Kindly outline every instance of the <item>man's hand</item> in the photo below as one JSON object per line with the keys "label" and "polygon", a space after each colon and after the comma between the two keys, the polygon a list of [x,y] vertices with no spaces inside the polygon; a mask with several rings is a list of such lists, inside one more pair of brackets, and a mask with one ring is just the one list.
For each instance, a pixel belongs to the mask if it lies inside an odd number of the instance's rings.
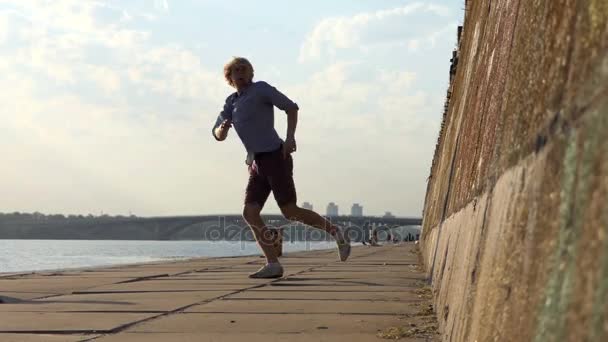
{"label": "man's hand", "polygon": [[226,119],[220,124],[221,129],[228,129],[232,126],[232,122],[231,119]]}
{"label": "man's hand", "polygon": [[222,141],[226,139],[229,129],[232,125],[232,123],[231,119],[226,119],[215,129],[215,134],[218,140]]}
{"label": "man's hand", "polygon": [[295,137],[288,137],[285,141],[283,145],[283,157],[286,159],[289,154],[296,151],[297,147],[296,144]]}

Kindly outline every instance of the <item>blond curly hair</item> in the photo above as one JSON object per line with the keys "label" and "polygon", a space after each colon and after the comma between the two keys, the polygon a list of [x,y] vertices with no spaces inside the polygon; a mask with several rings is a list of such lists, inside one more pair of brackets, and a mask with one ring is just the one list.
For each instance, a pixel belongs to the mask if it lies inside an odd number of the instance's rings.
{"label": "blond curly hair", "polygon": [[250,82],[252,81],[254,73],[253,67],[249,60],[243,57],[233,57],[224,67],[224,75],[225,79],[231,87],[235,87],[230,76],[232,71],[234,67],[238,65],[245,66],[249,69],[250,75]]}

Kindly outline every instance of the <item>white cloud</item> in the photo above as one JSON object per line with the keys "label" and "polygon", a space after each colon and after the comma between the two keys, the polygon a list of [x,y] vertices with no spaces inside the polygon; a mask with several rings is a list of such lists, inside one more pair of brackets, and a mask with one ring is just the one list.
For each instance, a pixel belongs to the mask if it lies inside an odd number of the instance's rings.
{"label": "white cloud", "polygon": [[429,127],[426,123],[434,121],[435,117],[424,117],[430,112],[441,109],[435,107],[429,94],[416,88],[415,84],[417,76],[416,72],[405,70],[386,70],[376,66],[371,66],[361,62],[343,61],[329,65],[298,86],[288,89],[288,93],[297,100],[302,112],[302,131],[318,133],[306,137],[307,141],[325,142],[327,133],[352,145],[352,134],[376,139],[378,144],[382,144],[382,140],[377,140],[377,136],[384,137],[387,132],[414,132],[418,130],[425,130],[424,135]]}
{"label": "white cloud", "polygon": [[427,10],[441,16],[448,16],[450,13],[449,9],[446,7],[441,5],[433,4],[428,4]]}
{"label": "white cloud", "polygon": [[408,48],[410,52],[413,52],[418,51],[418,50],[420,46],[420,40],[418,39],[411,39],[408,43]]}
{"label": "white cloud", "polygon": [[[12,43],[0,60],[0,88],[5,89],[0,96],[0,153],[7,156],[12,168],[0,169],[0,187],[13,195],[7,205],[12,210],[58,212],[98,212],[123,213],[130,209],[139,214],[151,215],[214,212],[237,206],[246,180],[246,171],[242,166],[243,149],[233,133],[228,143],[216,144],[209,134],[209,127],[230,89],[223,80],[221,70],[209,71],[201,63],[200,54],[207,50],[178,43],[168,44],[138,28],[150,9],[155,16],[164,16],[169,4],[164,2],[148,3],[149,9],[125,9],[91,1],[59,0],[55,2],[13,1],[11,10],[0,12],[0,29],[3,17],[11,33],[3,36]],[[311,34],[305,55],[325,57],[344,49],[368,49],[368,55],[352,54],[347,58],[325,59],[310,75],[296,78],[290,62],[258,68],[284,83],[276,85],[301,106],[298,136],[302,154],[298,156],[298,183],[317,194],[308,198],[343,201],[376,191],[377,168],[386,169],[382,184],[403,184],[402,175],[416,169],[409,179],[425,179],[427,170],[424,158],[430,159],[436,136],[435,118],[428,113],[440,115],[440,101],[417,85],[428,76],[401,57],[407,48],[403,39],[399,50],[394,49],[393,41],[402,39],[402,30],[378,43],[375,39],[413,13],[445,14],[440,7],[417,3],[410,6],[324,20]],[[430,46],[431,32],[416,38],[420,49]],[[285,117],[277,112],[277,130],[284,135]],[[336,171],[319,178],[319,158],[324,161],[323,168]],[[220,192],[217,179],[238,179],[223,185]],[[412,166],[396,155],[416,159],[416,166]],[[395,201],[397,195],[382,195],[382,201]],[[269,200],[269,211],[278,211]],[[339,170],[350,170],[348,178]],[[385,44],[381,52],[376,44]]]}
{"label": "white cloud", "polygon": [[168,11],[169,9],[169,5],[167,0],[155,0],[154,3],[155,8],[160,11]]}
{"label": "white cloud", "polygon": [[[0,174],[0,188],[11,190],[12,198],[6,205],[14,210],[57,212],[105,212],[123,213],[129,208],[141,214],[200,213],[199,205],[213,207],[214,198],[201,198],[198,189],[213,188],[214,180],[223,176],[205,165],[215,158],[191,158],[202,153],[213,142],[209,134],[201,135],[201,129],[209,125],[227,92],[220,72],[211,73],[202,66],[199,57],[191,50],[177,45],[155,44],[149,41],[149,34],[126,27],[125,12],[101,3],[63,0],[41,3],[14,1],[14,10],[0,12],[0,23],[10,20],[12,46],[0,60],[0,87],[4,89],[0,96],[0,153],[10,156],[11,172],[5,168]],[[240,152],[240,145],[225,147]],[[98,18],[101,10],[108,10],[102,19]],[[96,51],[102,51],[103,58],[96,56]],[[166,197],[173,198],[167,205]],[[133,93],[139,100],[131,99]]]}
{"label": "white cloud", "polygon": [[105,91],[111,93],[120,90],[121,86],[121,80],[118,72],[108,67],[102,66],[90,66],[88,69],[88,74],[95,83],[101,88]]}
{"label": "white cloud", "polygon": [[227,86],[220,72],[211,72],[203,67],[198,56],[191,50],[176,46],[163,46],[161,47],[148,47],[145,52],[134,54],[133,58],[125,65],[124,76],[138,92],[149,92],[152,96],[159,95],[179,101],[190,101],[194,103],[206,103],[220,101],[225,98],[228,91]]}
{"label": "white cloud", "polygon": [[455,38],[456,36],[456,31],[453,29],[458,26],[458,22],[451,22],[451,23],[436,31],[431,33],[428,37],[428,41],[429,41],[431,47],[435,47],[440,39],[447,35],[453,34]]}
{"label": "white cloud", "polygon": [[422,49],[427,50],[433,49],[438,45],[441,40],[450,35],[456,35],[455,27],[458,27],[458,22],[450,22],[450,23],[432,31],[426,35],[411,39],[407,43],[407,48],[409,52],[417,52]]}
{"label": "white cloud", "polygon": [[124,10],[122,10],[121,21],[125,22],[129,22],[133,20],[133,16],[128,13],[128,11]]}
{"label": "white cloud", "polygon": [[0,13],[0,45],[4,43],[7,39],[9,34],[8,29],[9,29],[9,25],[7,16],[2,13]]}
{"label": "white cloud", "polygon": [[[366,12],[348,17],[334,17],[326,18],[319,22],[307,36],[300,49],[299,61],[303,62],[320,59],[324,53],[332,54],[338,49],[345,49],[355,47],[366,49],[361,45],[382,43],[383,41],[400,40],[404,39],[400,34],[408,25],[402,18],[417,13],[428,12],[434,15],[444,16],[450,13],[448,9],[439,5],[417,2],[404,6],[386,10],[380,10],[373,12]],[[395,32],[396,27],[401,30]]]}
{"label": "white cloud", "polygon": [[[299,188],[305,191],[299,197],[319,205],[332,201],[349,205],[354,201],[362,201],[370,211],[377,212],[382,210],[403,211],[395,206],[407,208],[408,214],[417,214],[421,208],[425,189],[424,179],[428,176],[428,168],[438,129],[437,119],[440,115],[441,102],[429,93],[417,88],[419,73],[408,69],[403,64],[397,69],[389,69],[369,61],[340,61],[328,65],[297,86],[285,89],[286,93],[297,101],[301,108],[298,129],[299,149],[297,171]],[[408,188],[407,196],[382,189],[379,184],[383,187]],[[278,116],[277,128],[285,127],[284,118]],[[323,172],[323,177],[319,177],[319,172]]]}
{"label": "white cloud", "polygon": [[[127,28],[121,25],[125,11],[102,3],[63,0],[40,7],[36,7],[30,2],[14,2],[21,8],[13,13],[24,13],[31,23],[19,27],[21,42],[27,45],[15,52],[15,57],[37,74],[41,73],[60,84],[73,84],[92,80],[102,91],[115,91],[121,88],[121,79],[132,81],[132,86],[145,87],[149,91],[174,96],[181,99],[214,98],[223,84],[219,75],[206,71],[201,65],[199,57],[190,50],[172,45],[164,46],[152,45],[148,43],[149,33]],[[93,48],[105,50],[109,57],[107,61],[92,62],[86,55]],[[96,20],[97,11],[109,9],[117,15],[114,22],[107,23]],[[167,10],[168,6],[166,1],[160,1],[156,5]],[[113,65],[112,71],[104,65]],[[33,23],[44,23],[39,25]]]}
{"label": "white cloud", "polygon": [[416,73],[408,71],[393,71],[389,72],[385,70],[381,70],[379,79],[383,82],[389,85],[389,91],[394,92],[401,93],[408,90],[412,85],[416,78]]}

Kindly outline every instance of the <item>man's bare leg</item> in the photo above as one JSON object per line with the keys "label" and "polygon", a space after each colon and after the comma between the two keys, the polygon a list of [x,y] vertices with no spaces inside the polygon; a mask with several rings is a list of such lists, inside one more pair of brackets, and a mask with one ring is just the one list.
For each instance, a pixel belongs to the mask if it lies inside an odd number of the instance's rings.
{"label": "man's bare leg", "polygon": [[256,240],[267,260],[267,263],[276,263],[278,260],[271,236],[272,236],[263,221],[260,214],[262,208],[257,204],[246,204],[243,211],[243,217],[252,231]]}
{"label": "man's bare leg", "polygon": [[327,232],[335,238],[340,240],[342,237],[340,233],[338,235],[339,229],[329,221],[320,215],[313,211],[299,207],[295,203],[291,203],[280,207],[281,211],[287,219],[297,221],[316,228],[321,229]]}

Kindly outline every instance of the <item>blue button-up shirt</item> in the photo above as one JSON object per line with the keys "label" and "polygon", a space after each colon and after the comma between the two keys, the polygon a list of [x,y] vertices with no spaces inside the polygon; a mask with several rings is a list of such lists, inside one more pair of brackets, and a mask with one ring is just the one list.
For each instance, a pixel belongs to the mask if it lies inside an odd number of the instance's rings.
{"label": "blue button-up shirt", "polygon": [[239,94],[236,92],[227,97],[223,110],[219,115],[213,128],[212,132],[215,138],[215,129],[226,119],[231,119],[234,127],[239,137],[250,155],[256,153],[273,151],[278,149],[283,142],[274,128],[274,106],[284,111],[299,109],[297,105],[274,87],[263,81],[259,81],[253,83],[245,89]]}

